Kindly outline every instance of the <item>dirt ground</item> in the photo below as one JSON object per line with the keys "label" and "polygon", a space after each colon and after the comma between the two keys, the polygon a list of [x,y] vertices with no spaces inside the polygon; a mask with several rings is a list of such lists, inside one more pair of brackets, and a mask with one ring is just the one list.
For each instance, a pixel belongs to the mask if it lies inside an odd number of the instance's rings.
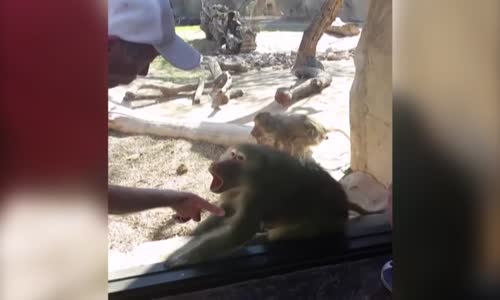
{"label": "dirt ground", "polygon": [[[109,183],[135,187],[140,187],[183,190],[195,193],[211,202],[215,202],[216,198],[208,189],[211,176],[207,171],[209,163],[223,152],[225,148],[215,145],[204,143],[173,139],[159,139],[147,136],[121,136],[112,132],[109,137],[108,153],[109,157]],[[126,252],[130,251],[132,247],[146,241],[165,239],[177,235],[185,235],[197,224],[193,221],[183,224],[172,223],[170,219],[174,212],[170,208],[152,210],[125,216],[109,216],[109,239],[110,249]],[[176,170],[182,163],[187,167],[187,174],[177,175]]]}
{"label": "dirt ground", "polygon": [[[216,201],[216,197],[208,189],[211,177],[207,170],[210,162],[215,159],[224,151],[224,147],[207,143],[177,139],[161,138],[146,136],[126,136],[110,131],[108,141],[109,167],[109,183],[133,187],[144,187],[190,191],[208,199],[212,203]],[[174,212],[170,208],[158,209],[122,216],[109,216],[109,250],[121,252],[127,252],[144,242],[165,239],[179,235],[186,235],[197,224],[192,221],[185,224],[175,224],[170,220]],[[295,51],[298,47],[305,25],[299,26],[295,25],[294,29],[289,31],[279,31],[275,28],[269,31],[264,30],[259,33],[257,42],[259,46],[258,51],[262,52],[285,51]],[[178,82],[195,79],[204,74],[183,72],[172,68],[160,58],[155,61],[150,70],[150,75],[159,76],[168,76],[169,81]],[[327,36],[321,40],[318,46],[318,51],[331,47],[341,50],[352,49],[356,44],[358,39],[350,39],[343,42],[335,38]],[[196,45],[205,36],[198,29],[190,27],[179,32],[182,37]],[[188,172],[183,175],[176,175],[176,169],[182,164],[186,165]],[[340,111],[348,115],[347,98]],[[334,150],[328,150],[330,156],[349,155],[349,153],[339,154]],[[347,83],[342,97],[346,98],[351,84]],[[348,116],[341,120],[344,127],[348,127]],[[348,75],[348,80],[342,78],[341,81],[353,80]]]}

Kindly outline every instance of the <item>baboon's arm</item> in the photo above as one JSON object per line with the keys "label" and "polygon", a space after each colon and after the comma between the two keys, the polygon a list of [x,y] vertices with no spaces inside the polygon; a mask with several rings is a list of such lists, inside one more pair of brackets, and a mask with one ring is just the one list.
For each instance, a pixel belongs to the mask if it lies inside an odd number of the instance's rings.
{"label": "baboon's arm", "polygon": [[225,218],[224,217],[212,216],[208,216],[204,221],[200,222],[197,226],[191,233],[191,235],[196,236],[207,233],[208,232],[220,226],[224,223]]}
{"label": "baboon's arm", "polygon": [[233,207],[231,205],[225,204],[224,203],[219,206],[225,211],[225,216],[221,217],[213,215],[208,216],[204,221],[200,222],[197,226],[191,233],[191,235],[195,236],[203,234],[216,228],[223,225],[225,222],[233,216],[235,212]]}
{"label": "baboon's arm", "polygon": [[186,264],[192,264],[202,262],[214,257],[228,253],[234,250],[252,238],[259,229],[259,219],[251,215],[246,215],[242,213],[225,221],[223,225],[195,237],[185,245],[171,255],[165,263],[165,267],[173,267]]}

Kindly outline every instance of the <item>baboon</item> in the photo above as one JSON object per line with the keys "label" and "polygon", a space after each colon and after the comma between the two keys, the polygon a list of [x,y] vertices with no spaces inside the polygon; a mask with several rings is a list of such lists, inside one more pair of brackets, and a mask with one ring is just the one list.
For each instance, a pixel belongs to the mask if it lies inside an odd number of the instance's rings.
{"label": "baboon", "polygon": [[173,253],[165,263],[165,267],[173,267],[189,263],[199,263],[215,256],[228,254],[251,240],[264,228],[270,228],[265,235],[265,240],[270,241],[308,238],[331,233],[343,233],[350,209],[364,215],[382,211],[368,211],[356,204],[349,202],[347,195],[340,183],[314,161],[296,159],[288,154],[265,145],[251,144],[242,144],[228,149],[217,162],[212,163],[209,170],[213,177],[210,187],[211,192],[220,194],[220,205],[225,211],[225,217],[210,216],[198,225],[192,233],[194,237],[185,245]]}
{"label": "baboon", "polygon": [[328,131],[323,125],[304,114],[272,114],[268,112],[260,112],[254,118],[255,125],[250,134],[256,139],[258,144],[264,144],[285,152],[295,157],[302,159],[310,159],[312,156],[311,146],[317,145],[328,138]]}

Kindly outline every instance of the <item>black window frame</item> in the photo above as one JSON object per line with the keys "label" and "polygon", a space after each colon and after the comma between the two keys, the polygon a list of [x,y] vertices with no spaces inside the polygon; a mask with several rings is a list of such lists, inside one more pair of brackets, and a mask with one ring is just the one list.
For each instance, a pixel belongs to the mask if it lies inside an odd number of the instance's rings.
{"label": "black window frame", "polygon": [[340,264],[363,259],[392,255],[392,229],[389,223],[387,214],[378,214],[363,216],[350,220],[345,235],[324,237],[307,240],[290,241],[275,243],[250,245],[229,256],[201,264],[182,267],[171,270],[165,270],[161,263],[125,269],[108,274],[108,299],[147,299],[164,297],[237,283],[253,279],[260,278],[327,265]]}

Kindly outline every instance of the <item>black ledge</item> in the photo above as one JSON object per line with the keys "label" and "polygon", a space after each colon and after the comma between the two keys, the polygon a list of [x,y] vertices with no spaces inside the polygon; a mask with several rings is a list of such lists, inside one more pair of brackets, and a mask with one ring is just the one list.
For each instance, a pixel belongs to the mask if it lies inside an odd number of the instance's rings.
{"label": "black ledge", "polygon": [[250,245],[243,248],[235,254],[209,262],[170,270],[165,270],[161,264],[157,264],[121,270],[110,275],[108,281],[108,293],[109,299],[144,299],[169,296],[189,292],[285,273],[326,265],[340,264],[358,260],[392,254],[392,231],[385,214],[365,216],[351,220],[345,235],[325,237],[315,239],[264,244]]}

